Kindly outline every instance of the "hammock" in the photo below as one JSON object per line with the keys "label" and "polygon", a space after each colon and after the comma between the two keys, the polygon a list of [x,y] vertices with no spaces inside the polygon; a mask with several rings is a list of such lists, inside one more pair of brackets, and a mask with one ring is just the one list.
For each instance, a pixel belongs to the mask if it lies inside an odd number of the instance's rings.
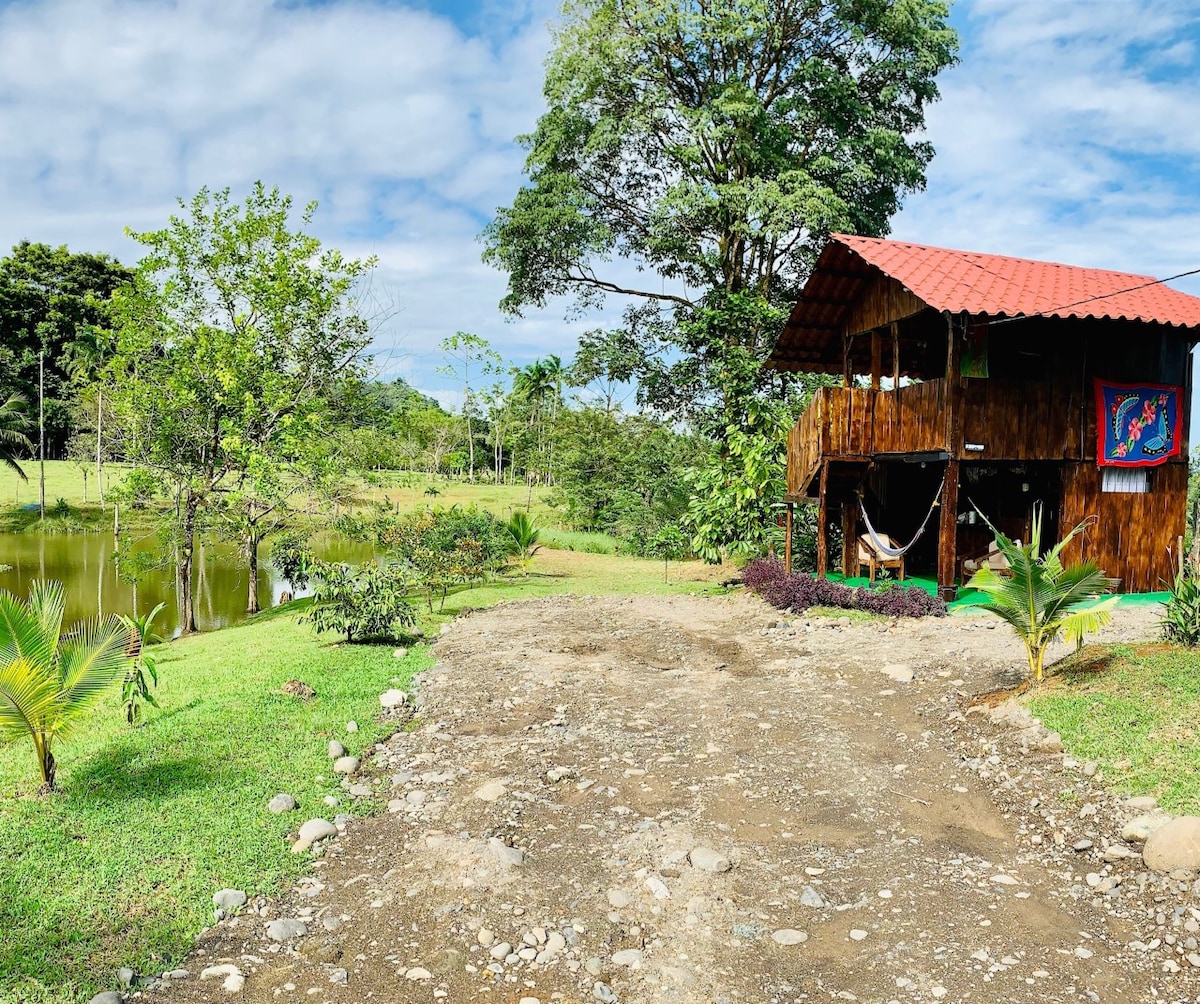
{"label": "hammock", "polygon": [[906,554],[916,543],[923,534],[934,511],[938,507],[943,486],[940,483],[926,516],[913,537],[907,544],[902,547],[896,548],[880,538],[871,523],[860,493],[859,498],[859,505],[861,514],[874,547],[880,553],[892,558],[899,558]]}

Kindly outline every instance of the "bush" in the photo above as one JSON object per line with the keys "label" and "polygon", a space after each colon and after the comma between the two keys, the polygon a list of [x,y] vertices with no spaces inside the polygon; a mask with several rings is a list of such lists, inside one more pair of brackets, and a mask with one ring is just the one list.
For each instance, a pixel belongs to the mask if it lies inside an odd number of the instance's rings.
{"label": "bush", "polygon": [[747,588],[757,593],[773,606],[798,612],[813,606],[824,606],[863,611],[889,617],[945,616],[947,609],[945,602],[917,587],[907,588],[895,583],[882,590],[873,590],[863,587],[854,588],[825,579],[816,578],[806,574],[786,574],[780,561],[768,558],[751,561],[743,570],[743,581]]}
{"label": "bush", "polygon": [[307,588],[314,563],[316,559],[308,543],[308,535],[298,531],[292,531],[282,535],[274,544],[271,551],[271,561],[279,573],[289,584],[291,593]]}
{"label": "bush", "polygon": [[402,629],[416,625],[416,612],[406,598],[410,584],[401,568],[369,562],[356,570],[347,564],[316,562],[311,567],[311,573],[318,583],[314,595],[314,606],[301,620],[312,625],[318,632],[333,631],[344,634],[347,642],[369,639],[397,639]]}
{"label": "bush", "polygon": [[428,607],[432,613],[434,597],[439,595],[442,605],[451,586],[461,583],[474,584],[507,565],[512,537],[504,524],[491,514],[473,506],[466,509],[455,507],[428,509],[400,516],[391,515],[380,518],[375,525],[375,536],[380,544],[411,569],[418,583],[425,593]]}
{"label": "bush", "polygon": [[1166,604],[1165,613],[1160,623],[1165,639],[1171,642],[1189,647],[1196,647],[1200,642],[1200,580],[1194,575],[1187,572],[1179,573],[1169,587],[1170,598]]}

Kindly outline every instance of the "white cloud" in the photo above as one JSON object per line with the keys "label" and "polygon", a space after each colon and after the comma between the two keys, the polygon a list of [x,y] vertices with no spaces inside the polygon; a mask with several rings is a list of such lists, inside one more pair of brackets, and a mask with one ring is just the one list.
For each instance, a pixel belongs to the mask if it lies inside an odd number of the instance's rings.
{"label": "white cloud", "polygon": [[437,341],[461,328],[487,336],[504,355],[569,354],[571,341],[562,325],[535,318],[508,325],[495,308],[504,291],[504,277],[481,264],[477,234],[496,206],[510,200],[519,182],[523,156],[512,137],[531,128],[541,108],[541,63],[552,3],[484,4],[476,14],[480,32],[468,33],[449,18],[426,10],[359,0],[310,7],[280,6],[261,0],[214,4],[205,0],[153,3],[138,0],[54,0],[38,4],[0,5],[0,249],[26,237],[136,259],[140,251],[122,232],[161,227],[178,197],[189,198],[202,186],[245,191],[256,178],[281,187],[300,203],[320,201],[313,229],[323,240],[350,253],[379,255],[374,293],[401,308],[379,331],[380,365],[436,387]]}
{"label": "white cloud", "polygon": [[1156,274],[1161,277],[1200,266],[1200,134],[1195,127],[1195,110],[1200,104],[1200,81],[1195,73],[1196,18],[1185,6],[1148,0],[1096,3],[975,0],[958,8],[964,35],[963,62],[940,80],[943,97],[928,113],[928,134],[937,149],[925,192],[911,197],[895,222],[894,236],[918,241]]}
{"label": "white cloud", "polygon": [[[245,191],[256,178],[321,205],[313,226],[320,238],[354,255],[379,255],[374,294],[397,308],[379,331],[380,367],[439,393],[451,384],[436,375],[438,340],[460,329],[483,335],[508,359],[519,364],[550,352],[569,357],[577,332],[604,323],[604,316],[564,322],[562,303],[509,323],[496,310],[506,279],[480,262],[479,229],[520,184],[523,152],[512,139],[535,125],[553,0],[482,0],[466,23],[414,5],[354,0],[299,6],[256,0],[47,0],[6,5],[0,0],[0,250],[25,237],[135,259],[139,250],[122,232],[160,227],[175,204],[204,185]],[[895,223],[895,237],[1167,275],[1200,264],[1200,133],[1194,126],[1200,79],[1194,72],[1199,34],[1185,5],[1145,0],[1097,3],[972,0],[955,9],[965,37],[963,64],[942,78],[943,100],[929,110],[929,135],[937,148],[926,192],[912,197]]]}

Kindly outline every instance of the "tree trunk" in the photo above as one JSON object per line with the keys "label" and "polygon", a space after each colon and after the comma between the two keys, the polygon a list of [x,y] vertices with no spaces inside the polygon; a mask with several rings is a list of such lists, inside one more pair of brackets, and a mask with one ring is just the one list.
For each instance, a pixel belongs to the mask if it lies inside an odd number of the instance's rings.
{"label": "tree trunk", "polygon": [[56,762],[51,749],[51,738],[42,733],[34,733],[34,741],[43,783],[41,789],[41,793],[49,793],[55,790],[56,782]]}
{"label": "tree trunk", "polygon": [[185,635],[196,632],[196,626],[192,580],[193,553],[195,545],[195,523],[199,499],[189,493],[184,505],[180,529],[180,555],[178,565],[180,579],[181,601],[181,633]]}
{"label": "tree trunk", "polygon": [[258,553],[259,539],[254,533],[247,537],[247,548],[249,565],[248,572],[248,586],[247,613],[254,614],[260,611],[258,583],[259,558]]}
{"label": "tree trunk", "polygon": [[96,450],[96,470],[98,498],[103,512],[105,508],[102,474],[102,425],[103,403],[103,391],[101,386],[98,391],[97,435]]}
{"label": "tree trunk", "polygon": [[468,480],[473,483],[474,479],[474,448],[472,426],[470,417],[468,413],[467,420],[467,431],[469,458]]}

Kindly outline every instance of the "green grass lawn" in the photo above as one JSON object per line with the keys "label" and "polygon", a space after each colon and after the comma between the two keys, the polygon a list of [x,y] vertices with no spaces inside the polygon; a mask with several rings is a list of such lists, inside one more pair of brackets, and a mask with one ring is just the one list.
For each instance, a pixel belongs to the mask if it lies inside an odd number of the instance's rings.
{"label": "green grass lawn", "polygon": [[[475,483],[397,472],[382,472],[358,483],[358,498],[363,502],[386,500],[406,511],[431,506],[476,505],[505,520],[517,509],[529,508],[542,527],[557,527],[558,515],[546,502],[547,488],[536,486],[531,492],[528,486]],[[111,506],[105,515],[99,509],[93,465],[87,465],[87,503],[84,498],[84,468],[71,461],[46,461],[46,502],[48,514],[60,498],[73,509],[70,518],[50,523],[48,530],[63,532],[82,529],[106,529],[112,526]],[[26,530],[38,522],[37,514],[23,509],[39,502],[38,463],[21,462],[29,480],[23,483],[8,467],[0,468],[0,532]],[[562,542],[553,545],[579,550],[599,550],[610,554],[616,547],[615,539],[602,534],[576,534],[563,530],[555,530]],[[118,486],[131,466],[126,464],[105,465],[106,493]],[[122,509],[122,522],[145,521],[149,515]]]}
{"label": "green grass lawn", "polygon": [[[115,691],[73,742],[58,748],[60,793],[37,797],[39,779],[30,742],[8,746],[0,766],[0,1002],[84,1001],[91,993],[114,986],[115,969],[126,964],[143,973],[167,970],[188,951],[199,929],[212,921],[212,892],[228,886],[268,894],[305,869],[305,855],[292,855],[286,838],[304,819],[346,811],[370,811],[345,799],[333,810],[321,803],[326,794],[341,794],[325,752],[329,739],[336,738],[355,754],[381,737],[377,695],[390,686],[405,686],[431,659],[420,645],[399,661],[390,646],[341,646],[297,623],[295,604],[215,633],[193,637],[159,649],[160,709],[148,708],[145,724],[131,731],[124,723]],[[454,592],[439,615],[427,619],[427,632],[456,613],[505,601],[566,593],[585,595],[716,591],[732,570],[692,563],[671,563],[664,582],[662,562],[621,556],[545,549],[534,558],[528,574]],[[290,792],[302,803],[299,811],[276,817],[265,805],[278,792]],[[281,685],[298,677],[317,691],[307,704],[281,694]],[[348,736],[343,724],[357,719],[361,731]]]}
{"label": "green grass lawn", "polygon": [[1200,651],[1155,644],[1133,647],[1122,645],[1092,645],[1061,663],[1058,670],[1028,702],[1031,710],[1050,728],[1059,732],[1069,754],[1101,765],[1108,785],[1127,794],[1153,794],[1165,808],[1175,812],[1200,813]]}
{"label": "green grass lawn", "polygon": [[[404,686],[429,660],[423,647],[396,661],[392,646],[338,646],[297,624],[294,614],[278,614],[160,649],[159,709],[149,708],[145,725],[131,731],[124,723],[115,691],[77,739],[58,748],[60,793],[45,798],[34,795],[39,783],[31,743],[9,745],[0,769],[0,1001],[85,1000],[92,992],[113,987],[116,967],[129,964],[140,972],[162,971],[187,951],[200,928],[212,920],[212,893],[225,886],[266,893],[305,869],[305,855],[292,855],[286,838],[304,819],[358,809],[345,797],[336,810],[322,804],[323,795],[340,793],[325,748],[336,737],[354,754],[382,736],[377,695],[394,684]],[[294,794],[302,808],[284,815],[269,814],[265,803],[279,791]],[[295,677],[317,690],[307,703],[280,693],[280,686]],[[361,730],[350,736],[343,725],[357,719]]]}

